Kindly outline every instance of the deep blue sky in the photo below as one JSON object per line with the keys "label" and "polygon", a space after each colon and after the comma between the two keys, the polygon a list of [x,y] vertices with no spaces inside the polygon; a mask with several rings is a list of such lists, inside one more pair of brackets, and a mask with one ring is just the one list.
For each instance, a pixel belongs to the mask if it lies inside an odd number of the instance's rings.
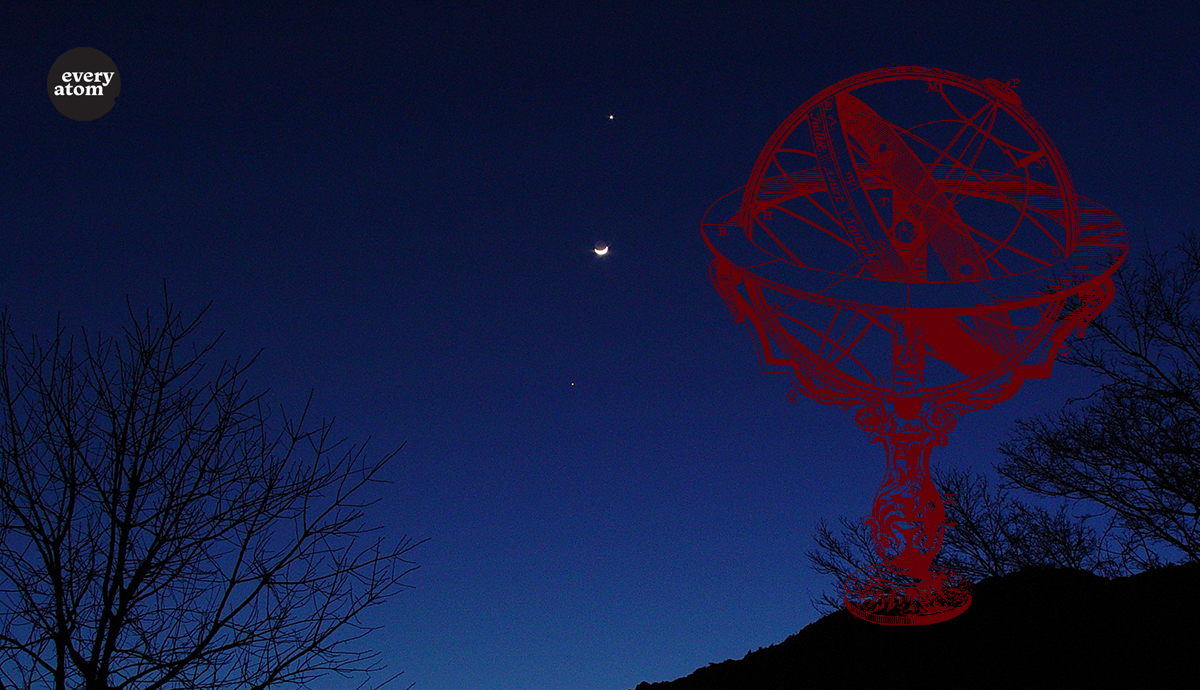
{"label": "deep blue sky", "polygon": [[[1192,2],[1143,8],[1141,3],[667,3],[524,5],[444,2],[354,3],[337,10],[259,3],[147,3],[150,9],[113,11],[97,4],[11,3],[0,13],[0,238],[0,295],[21,334],[48,333],[58,312],[66,325],[111,331],[125,321],[125,295],[139,308],[157,304],[163,281],[187,315],[211,301],[206,333],[226,332],[219,355],[243,358],[265,348],[250,380],[294,411],[313,388],[316,412],[339,419],[335,430],[382,453],[405,441],[374,519],[395,534],[431,539],[412,555],[421,566],[408,590],[371,618],[387,627],[371,640],[417,689],[625,690],[642,680],[664,680],[781,640],[816,619],[807,597],[825,587],[803,558],[818,518],[866,515],[882,473],[882,453],[841,409],[786,401],[787,378],[760,372],[753,343],[711,286],[698,222],[711,201],[744,183],[766,138],[796,107],[825,86],[863,71],[900,65],[938,67],[980,78],[1021,79],[1016,91],[1059,148],[1081,193],[1109,207],[1127,224],[1134,252],[1172,245],[1197,216],[1197,10]],[[1091,392],[1089,377],[1064,366],[995,409],[966,416],[933,460],[986,471],[1016,418],[1059,409],[1069,395]],[[123,87],[115,109],[94,123],[72,122],[55,111],[45,93],[46,72],[60,53],[84,45],[105,51],[120,68]],[[598,238],[613,246],[603,262],[589,252]]]}

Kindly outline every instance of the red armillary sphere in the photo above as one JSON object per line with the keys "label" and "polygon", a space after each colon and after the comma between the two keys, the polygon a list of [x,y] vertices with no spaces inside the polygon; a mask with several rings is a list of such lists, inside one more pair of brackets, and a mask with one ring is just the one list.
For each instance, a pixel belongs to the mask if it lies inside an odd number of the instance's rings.
{"label": "red armillary sphere", "polygon": [[784,368],[804,395],[854,411],[857,424],[886,449],[886,475],[867,521],[879,561],[844,581],[847,609],[864,620],[885,625],[929,624],[955,617],[970,605],[972,588],[964,577],[934,562],[950,523],[929,473],[929,458],[966,411],[985,409],[1014,395],[1025,379],[1047,377],[1068,333],[1078,333],[1113,300],[1113,274],[1129,252],[1123,227],[1111,211],[1075,193],[1065,165],[1046,133],[1026,112],[1010,83],[915,66],[871,71],[837,83],[805,102],[775,131],[758,158],[746,185],[712,204],[702,222],[702,234],[713,255],[711,279],[739,322],[745,321],[758,342],[765,366]]}

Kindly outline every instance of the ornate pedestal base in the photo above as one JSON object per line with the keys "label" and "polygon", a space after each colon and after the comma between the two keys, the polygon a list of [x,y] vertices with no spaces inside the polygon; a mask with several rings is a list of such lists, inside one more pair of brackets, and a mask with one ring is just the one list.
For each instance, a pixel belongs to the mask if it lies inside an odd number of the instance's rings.
{"label": "ornate pedestal base", "polygon": [[956,572],[937,566],[930,567],[930,578],[924,581],[906,576],[882,566],[872,566],[859,571],[847,578],[843,585],[845,602],[849,611],[861,619],[881,625],[924,625],[949,620],[966,610],[971,602],[971,585],[967,579]]}

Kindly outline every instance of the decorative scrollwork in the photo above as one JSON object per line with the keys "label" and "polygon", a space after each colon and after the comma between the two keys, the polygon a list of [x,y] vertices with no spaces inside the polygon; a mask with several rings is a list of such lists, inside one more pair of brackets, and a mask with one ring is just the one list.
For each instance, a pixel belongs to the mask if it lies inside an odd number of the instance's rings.
{"label": "decorative scrollwork", "polygon": [[1115,295],[1115,285],[1111,276],[1106,276],[1102,279],[1095,281],[1093,289],[1079,294],[1081,305],[1070,314],[1070,323],[1078,325],[1076,333],[1078,337],[1084,337],[1087,327],[1112,301]]}
{"label": "decorative scrollwork", "polygon": [[855,421],[859,428],[871,434],[873,440],[879,435],[883,433],[889,420],[881,405],[864,403],[855,411]]}
{"label": "decorative scrollwork", "polygon": [[935,407],[928,413],[928,429],[937,439],[937,445],[945,445],[947,436],[956,426],[959,417],[963,410],[963,404],[951,402],[942,404]]}
{"label": "decorative scrollwork", "polygon": [[723,257],[717,256],[710,264],[710,278],[719,295],[726,301],[736,322],[741,323],[745,318],[745,313],[739,307],[739,300],[744,301],[737,293],[736,286],[742,282],[742,270]]}

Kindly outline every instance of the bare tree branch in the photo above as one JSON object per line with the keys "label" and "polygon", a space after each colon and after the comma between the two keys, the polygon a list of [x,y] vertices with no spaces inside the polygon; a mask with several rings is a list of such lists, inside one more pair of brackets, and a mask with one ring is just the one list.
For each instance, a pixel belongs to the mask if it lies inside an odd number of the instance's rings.
{"label": "bare tree branch", "polygon": [[60,325],[50,344],[18,342],[7,314],[0,315],[0,388],[4,413],[0,426],[0,688],[44,686],[58,689],[123,690],[309,687],[326,674],[373,676],[381,653],[353,647],[376,629],[360,622],[365,613],[407,586],[402,580],[417,568],[404,557],[419,544],[404,536],[391,547],[363,522],[372,503],[361,498],[399,450],[369,461],[363,446],[346,448],[331,440],[332,422],[307,425],[311,396],[297,420],[284,419],[282,431],[271,433],[261,395],[246,395],[243,374],[252,363],[226,362],[206,378],[204,361],[219,340],[185,350],[204,313],[186,323],[164,297],[162,322],[132,317],[123,341],[84,334],[81,357]]}
{"label": "bare tree branch", "polygon": [[[1003,487],[992,487],[984,474],[973,474],[957,469],[943,470],[935,467],[933,477],[943,495],[954,498],[946,501],[947,516],[956,526],[946,531],[942,547],[935,562],[955,570],[974,581],[993,576],[1001,576],[1033,565],[1076,568],[1111,577],[1127,573],[1109,530],[1099,535],[1087,522],[1092,515],[1069,516],[1064,505],[1053,513],[1015,498]],[[840,533],[835,534],[824,521],[820,522],[814,537],[815,549],[806,554],[814,571],[831,577],[833,588],[809,599],[815,609],[823,614],[844,608],[841,586],[846,577],[867,566],[880,563],[874,543],[864,523],[842,517]]]}
{"label": "bare tree branch", "polygon": [[1163,563],[1159,548],[1171,549],[1188,561],[1200,560],[1200,305],[1200,236],[1190,233],[1178,248],[1183,257],[1172,266],[1167,253],[1148,254],[1140,267],[1123,268],[1118,274],[1115,309],[1097,318],[1065,361],[1100,374],[1104,382],[1095,394],[1070,402],[1070,407],[1059,414],[1020,421],[1011,438],[999,448],[1006,459],[997,469],[1012,485],[1040,494],[1096,505],[1111,513],[1122,530],[1124,556],[1143,569]]}

